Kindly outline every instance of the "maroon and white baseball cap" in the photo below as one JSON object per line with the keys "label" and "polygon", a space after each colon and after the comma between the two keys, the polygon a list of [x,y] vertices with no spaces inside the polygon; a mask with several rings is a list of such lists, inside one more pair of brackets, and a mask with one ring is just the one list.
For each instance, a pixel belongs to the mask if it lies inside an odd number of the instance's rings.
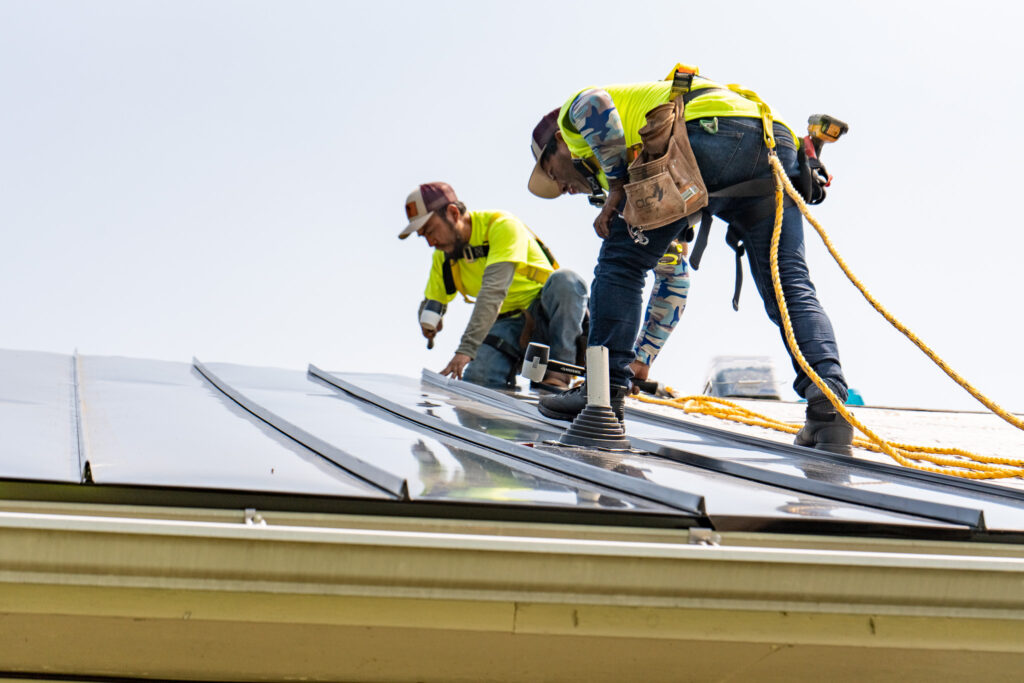
{"label": "maroon and white baseball cap", "polygon": [[399,234],[399,239],[404,239],[420,229],[436,211],[443,209],[452,203],[457,203],[458,199],[453,189],[447,183],[439,182],[433,182],[420,185],[408,195],[405,205],[405,210],[409,223]]}
{"label": "maroon and white baseball cap", "polygon": [[560,110],[556,109],[545,115],[535,127],[532,134],[531,147],[536,162],[528,183],[528,188],[530,192],[539,197],[549,199],[558,197],[561,193],[557,183],[551,179],[541,167],[540,161],[544,151],[554,138],[558,128],[557,118]]}

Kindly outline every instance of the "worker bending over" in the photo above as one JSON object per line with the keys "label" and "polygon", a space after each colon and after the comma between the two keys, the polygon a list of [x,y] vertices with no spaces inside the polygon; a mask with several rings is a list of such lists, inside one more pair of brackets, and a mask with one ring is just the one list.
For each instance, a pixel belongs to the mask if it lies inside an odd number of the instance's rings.
{"label": "worker bending over", "polygon": [[[406,199],[405,209],[409,224],[398,234],[402,240],[414,232],[423,237],[434,251],[424,299],[420,306],[421,332],[431,343],[442,327],[441,317],[457,292],[475,306],[455,354],[440,373],[484,386],[500,388],[513,387],[523,351],[530,340],[548,344],[553,359],[572,364],[577,362],[577,342],[582,332],[582,323],[587,305],[586,284],[577,273],[560,268],[546,247],[519,219],[500,211],[468,211],[448,183],[436,182],[419,185]],[[542,383],[550,388],[565,389],[571,378],[566,374],[549,371]]]}
{"label": "worker bending over", "polygon": [[[758,178],[772,179],[759,107],[750,99],[691,72],[689,81],[680,90],[674,80],[585,88],[574,93],[561,108],[544,116],[532,132],[532,147],[536,163],[528,185],[531,192],[545,199],[567,194],[607,192],[607,198],[593,226],[603,241],[591,290],[589,345],[603,345],[609,350],[613,408],[621,415],[641,312],[641,296],[646,272],[653,268],[673,240],[691,229],[692,215],[651,229],[630,225],[623,219],[630,154],[642,153],[640,132],[657,106],[674,101],[667,109],[679,113],[678,107],[685,103],[677,130],[685,132],[685,140],[672,139],[678,148],[687,142],[710,198],[705,211],[729,223],[730,234],[741,240],[757,288],[770,319],[779,327],[781,320],[771,280],[769,251],[774,219],[772,185],[733,194],[722,191]],[[833,329],[810,280],[804,254],[802,215],[797,207],[787,202],[782,221],[779,263],[781,282],[799,347],[809,363],[843,401],[847,395],[847,384],[843,375]],[[795,391],[808,400],[806,421],[795,443],[849,454],[853,431],[795,362]],[[572,419],[586,405],[586,391],[577,389],[544,398],[539,409],[550,417]],[[789,176],[799,176],[796,135],[786,126],[776,121],[774,129],[778,157]]]}

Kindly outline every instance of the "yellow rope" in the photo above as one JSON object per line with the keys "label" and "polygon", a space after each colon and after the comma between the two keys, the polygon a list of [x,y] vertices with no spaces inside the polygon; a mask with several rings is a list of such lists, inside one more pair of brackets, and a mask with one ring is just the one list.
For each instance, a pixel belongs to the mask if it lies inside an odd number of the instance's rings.
{"label": "yellow rope", "polygon": [[[958,374],[921,340],[882,306],[854,275],[838,253],[821,225],[811,214],[802,197],[793,186],[774,150],[775,146],[770,109],[754,93],[729,86],[734,90],[758,103],[764,124],[764,133],[775,181],[775,218],[770,250],[772,282],[780,311],[787,344],[801,368],[845,419],[869,439],[854,438],[854,446],[886,454],[904,466],[920,470],[971,479],[984,479],[1024,477],[1024,460],[983,455],[960,449],[928,447],[888,442],[853,416],[832,390],[808,364],[797,344],[781,283],[778,264],[778,252],[784,208],[783,191],[790,196],[821,237],[829,252],[849,279],[876,310],[917,346],[949,376],[990,410],[1015,427],[1024,430],[1024,421],[1016,417],[982,394]],[[764,427],[790,433],[798,433],[799,427],[747,410],[732,402],[706,396],[690,396],[669,400],[636,396],[642,402],[673,406],[689,413],[701,413],[745,424]]]}
{"label": "yellow rope", "polygon": [[[792,197],[808,220],[819,234],[829,252],[848,278],[866,299],[882,316],[916,345],[942,370],[976,399],[991,411],[1016,428],[1024,430],[1024,421],[1010,413],[983,394],[953,369],[916,335],[897,319],[868,292],[866,288],[852,272],[837,251],[821,225],[810,212],[805,202],[793,186],[776,156],[771,160],[778,181],[780,173],[784,182],[786,193]],[[780,194],[777,190],[777,199]]]}
{"label": "yellow rope", "polygon": [[[777,155],[770,155],[769,159],[775,176],[776,190],[776,213],[771,245],[771,268],[773,285],[782,317],[787,343],[798,363],[811,380],[819,387],[842,416],[868,438],[883,452],[904,466],[966,478],[977,479],[1016,477],[1024,475],[1024,461],[983,455],[955,449],[940,449],[902,448],[883,439],[854,417],[829,387],[808,364],[797,344],[783,293],[778,266],[778,251],[783,215],[783,189],[791,197],[818,232],[846,275],[876,309],[920,347],[956,381],[991,409],[1016,427],[1024,429],[1024,424],[978,392],[952,370],[903,325],[898,323],[866,290],[838,255],[820,224],[811,215],[803,199],[792,185]],[[934,463],[937,467],[920,464],[914,460]],[[943,457],[952,454],[959,457]]]}
{"label": "yellow rope", "polygon": [[[894,458],[903,465],[917,469],[977,479],[1004,478],[1024,475],[1024,461],[1013,459],[979,455],[957,448],[928,447],[901,443],[885,442],[898,454]],[[696,395],[665,399],[641,395],[631,395],[633,399],[646,403],[667,406],[682,410],[689,414],[700,414],[734,422],[794,434],[801,430],[799,426],[761,414],[724,399],[703,395]],[[886,452],[881,446],[868,439],[857,437],[853,442],[854,446],[875,452]],[[925,461],[951,468],[960,468],[970,471],[958,475],[956,470],[933,468],[919,465],[911,460]],[[1012,471],[997,465],[1005,465],[1016,469]]]}

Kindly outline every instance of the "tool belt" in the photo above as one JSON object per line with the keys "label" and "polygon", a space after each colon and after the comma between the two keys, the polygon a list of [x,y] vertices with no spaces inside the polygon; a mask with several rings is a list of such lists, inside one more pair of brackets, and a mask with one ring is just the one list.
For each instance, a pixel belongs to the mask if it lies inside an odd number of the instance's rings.
{"label": "tool belt", "polygon": [[[626,197],[623,217],[629,225],[640,230],[649,230],[662,227],[704,209],[708,202],[708,193],[689,142],[684,115],[685,95],[659,106],[646,113],[647,123],[639,132],[643,146],[639,155],[628,167],[629,183],[624,186]],[[698,90],[689,95],[703,94]]]}
{"label": "tool belt", "polygon": [[528,311],[525,309],[515,309],[508,311],[504,312],[497,315],[496,320],[502,320],[510,318],[517,317],[521,315],[528,314]]}
{"label": "tool belt", "polygon": [[[740,226],[753,224],[774,212],[774,179],[769,177],[749,180],[708,193],[689,142],[684,113],[685,106],[694,98],[723,89],[715,86],[691,89],[698,70],[678,63],[669,76],[673,82],[670,101],[647,112],[647,123],[639,132],[643,144],[640,154],[628,168],[630,183],[625,186],[626,198],[623,216],[630,228],[642,231],[657,228],[687,217],[689,224],[680,237],[686,243],[695,237],[694,227],[699,223],[695,244],[689,262],[694,270],[698,269],[711,227],[712,215],[706,208],[710,197],[764,197],[747,211],[727,230],[726,241],[735,252],[736,262],[733,307],[737,311],[742,283],[742,261],[746,248]],[[818,204],[825,199],[825,190],[831,179],[815,153],[805,153],[804,146],[797,144],[799,175],[791,180],[807,204]],[[788,135],[778,138],[778,144],[790,146]],[[788,196],[783,196],[784,207],[794,204]],[[638,241],[643,237],[636,233],[633,238]]]}

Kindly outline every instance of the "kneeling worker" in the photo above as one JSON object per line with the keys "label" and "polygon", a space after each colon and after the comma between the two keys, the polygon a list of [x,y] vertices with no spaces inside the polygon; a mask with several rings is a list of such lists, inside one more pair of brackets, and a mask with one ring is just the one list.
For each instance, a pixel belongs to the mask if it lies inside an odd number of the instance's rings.
{"label": "kneeling worker", "polygon": [[[579,274],[560,268],[543,243],[518,218],[500,211],[468,211],[448,183],[436,182],[420,185],[406,198],[405,209],[409,223],[398,235],[402,239],[416,232],[435,250],[420,312],[429,307],[442,316],[457,292],[475,306],[455,354],[440,373],[480,385],[501,388],[513,386],[525,343],[535,340],[550,345],[552,359],[575,364],[578,338],[582,333],[582,323],[587,303],[587,287]],[[549,371],[543,383],[557,389],[567,388],[570,376]],[[434,326],[424,323],[421,316],[421,333],[431,342],[442,327],[440,318]]]}

